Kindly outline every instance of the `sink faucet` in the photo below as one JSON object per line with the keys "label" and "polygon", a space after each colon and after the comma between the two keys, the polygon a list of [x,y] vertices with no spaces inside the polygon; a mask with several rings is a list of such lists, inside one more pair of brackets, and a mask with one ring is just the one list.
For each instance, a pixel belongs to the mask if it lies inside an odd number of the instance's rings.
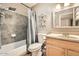
{"label": "sink faucet", "polygon": [[69,37],[69,33],[63,33],[64,38],[65,37]]}

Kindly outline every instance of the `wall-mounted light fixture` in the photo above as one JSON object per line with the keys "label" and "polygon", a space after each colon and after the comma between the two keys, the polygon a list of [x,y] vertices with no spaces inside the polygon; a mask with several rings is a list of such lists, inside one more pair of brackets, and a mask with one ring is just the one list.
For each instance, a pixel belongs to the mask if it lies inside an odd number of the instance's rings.
{"label": "wall-mounted light fixture", "polygon": [[56,9],[61,9],[61,8],[60,4],[57,4],[56,7]]}
{"label": "wall-mounted light fixture", "polygon": [[69,3],[64,3],[64,6],[69,6],[71,4]]}

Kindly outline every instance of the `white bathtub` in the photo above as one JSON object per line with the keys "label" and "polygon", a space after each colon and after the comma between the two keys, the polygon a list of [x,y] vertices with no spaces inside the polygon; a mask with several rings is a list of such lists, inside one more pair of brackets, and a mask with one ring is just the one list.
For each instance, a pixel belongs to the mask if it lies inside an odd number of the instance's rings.
{"label": "white bathtub", "polygon": [[[23,41],[20,41],[8,44],[2,46],[0,50],[0,56],[18,56],[26,54],[27,51],[25,50],[27,49],[26,46],[26,40],[21,40]],[[44,42],[46,38],[46,36],[47,34],[42,33],[38,33],[38,36],[39,42]]]}
{"label": "white bathtub", "polygon": [[24,55],[26,52],[26,40],[21,40],[23,41],[20,41],[8,44],[1,46],[0,52],[0,56],[5,56],[3,55],[8,56],[15,56]]}

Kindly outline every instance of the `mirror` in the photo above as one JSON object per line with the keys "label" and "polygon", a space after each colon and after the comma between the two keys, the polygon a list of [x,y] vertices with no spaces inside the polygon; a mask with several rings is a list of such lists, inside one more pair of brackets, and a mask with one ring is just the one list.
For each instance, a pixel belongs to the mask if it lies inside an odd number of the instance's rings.
{"label": "mirror", "polygon": [[71,13],[72,14],[61,15],[61,26],[73,26],[73,14]]}
{"label": "mirror", "polygon": [[[63,9],[59,11],[55,12],[55,20],[54,24],[55,22],[55,27],[59,28],[60,27],[69,27],[73,26],[73,21],[74,23],[73,19],[74,21],[73,16],[73,8],[68,8],[70,9]],[[77,24],[78,26],[78,23]]]}
{"label": "mirror", "polygon": [[76,17],[75,22],[75,26],[79,26],[79,7],[77,7],[75,11],[75,19]]}

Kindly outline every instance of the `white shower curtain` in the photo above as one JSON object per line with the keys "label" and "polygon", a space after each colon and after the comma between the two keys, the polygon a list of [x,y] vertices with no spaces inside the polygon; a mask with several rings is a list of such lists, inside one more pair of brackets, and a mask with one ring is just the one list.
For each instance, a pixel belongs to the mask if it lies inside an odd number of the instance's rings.
{"label": "white shower curtain", "polygon": [[37,24],[36,17],[36,13],[30,9],[28,11],[28,23],[27,36],[27,51],[29,46],[29,45],[34,44],[32,43],[38,42],[38,37]]}

